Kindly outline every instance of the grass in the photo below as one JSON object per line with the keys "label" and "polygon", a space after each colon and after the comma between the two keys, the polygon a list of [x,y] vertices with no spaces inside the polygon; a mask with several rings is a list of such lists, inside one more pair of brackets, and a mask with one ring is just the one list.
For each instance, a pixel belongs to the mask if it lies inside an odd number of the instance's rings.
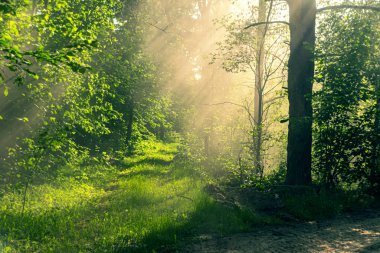
{"label": "grass", "polygon": [[137,156],[125,158],[117,167],[96,165],[79,168],[67,166],[60,169],[58,178],[50,183],[32,185],[27,195],[25,212],[21,213],[23,200],[21,192],[8,192],[0,198],[0,252],[8,253],[19,252],[52,252],[56,253],[87,252],[174,252],[190,241],[202,240],[206,238],[223,236],[235,233],[251,231],[261,225],[281,222],[277,216],[285,213],[302,220],[312,220],[328,218],[354,207],[367,207],[373,199],[363,197],[353,193],[338,192],[334,193],[322,192],[317,193],[312,189],[286,189],[278,194],[284,205],[278,213],[274,213],[269,216],[259,216],[250,209],[231,207],[221,204],[205,193],[204,189],[207,183],[200,175],[200,170],[187,160],[176,160],[177,144],[169,144],[144,142]]}
{"label": "grass", "polygon": [[[54,182],[31,186],[27,199],[25,213],[21,214],[22,204],[22,194],[17,192],[8,192],[0,200],[0,252],[66,252],[172,252],[181,247],[184,242],[191,240],[197,235],[208,234],[221,236],[236,232],[249,231],[261,222],[252,211],[228,208],[215,201],[202,190],[206,184],[189,162],[173,162],[177,148],[176,144],[151,143],[146,142],[137,156],[127,158],[117,167],[62,168],[62,176]],[[78,171],[82,171],[82,176],[78,176]]]}

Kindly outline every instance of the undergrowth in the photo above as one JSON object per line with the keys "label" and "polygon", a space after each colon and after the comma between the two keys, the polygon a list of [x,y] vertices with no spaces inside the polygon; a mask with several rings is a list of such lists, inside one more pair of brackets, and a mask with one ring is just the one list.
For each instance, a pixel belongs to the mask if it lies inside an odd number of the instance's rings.
{"label": "undergrowth", "polygon": [[83,168],[62,167],[58,178],[48,183],[30,186],[26,199],[25,212],[21,212],[23,199],[21,191],[7,192],[0,200],[0,252],[107,252],[151,252],[174,251],[186,241],[194,239],[194,235],[208,234],[221,236],[236,232],[249,231],[261,222],[252,211],[224,207],[202,191],[206,183],[199,174],[190,161],[173,162],[177,149],[177,145],[152,142],[145,142],[140,148],[138,155],[126,158],[116,167],[102,165]]}
{"label": "undergrowth", "polygon": [[366,207],[371,203],[372,199],[346,192],[317,192],[311,189],[300,194],[294,194],[288,190],[268,194],[278,194],[278,198],[283,202],[283,207],[278,212],[263,216],[256,213],[253,208],[245,208],[241,206],[229,206],[221,203],[206,193],[205,188],[209,183],[203,176],[197,165],[186,159],[175,159],[177,152],[177,144],[168,144],[145,141],[137,151],[137,155],[125,158],[114,166],[94,164],[81,168],[74,168],[68,165],[59,169],[55,180],[38,184],[31,185],[25,199],[25,211],[22,213],[23,199],[23,191],[7,191],[0,199],[0,252],[8,253],[21,252],[52,252],[56,253],[87,252],[175,252],[187,243],[212,237],[220,237],[235,233],[252,231],[261,225],[281,222],[276,215],[285,212],[299,219],[307,220],[324,219],[357,206]]}
{"label": "undergrowth", "polygon": [[292,187],[285,187],[281,190],[278,190],[276,194],[280,197],[283,203],[283,207],[281,211],[289,214],[298,219],[307,221],[329,219],[345,212],[353,211],[373,207],[375,203],[375,198],[360,191],[351,189],[351,190],[336,189],[334,190],[318,189],[318,187],[299,186],[299,187],[294,186]]}

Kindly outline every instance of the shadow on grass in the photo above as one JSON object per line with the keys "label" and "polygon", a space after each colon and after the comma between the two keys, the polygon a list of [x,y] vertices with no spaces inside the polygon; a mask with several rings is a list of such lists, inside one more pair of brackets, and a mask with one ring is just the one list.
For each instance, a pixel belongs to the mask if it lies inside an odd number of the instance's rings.
{"label": "shadow on grass", "polygon": [[380,252],[380,238],[378,241],[364,248],[357,252],[360,253],[371,253]]}
{"label": "shadow on grass", "polygon": [[[0,223],[0,235],[6,235],[6,237],[1,239],[7,244],[11,245],[16,250],[10,252],[45,252],[52,249],[51,245],[60,245],[55,250],[55,252],[64,252],[64,250],[69,250],[66,252],[72,252],[79,251],[79,246],[72,243],[76,236],[72,234],[67,231],[74,231],[79,224],[79,218],[84,209],[81,207],[77,207],[73,208],[56,210],[51,210],[48,212],[34,213],[26,212],[24,215],[19,212],[0,212],[2,219]],[[47,240],[52,244],[46,245]]]}
{"label": "shadow on grass", "polygon": [[[200,244],[204,241],[210,240],[219,242],[216,245],[211,247],[208,252],[227,252],[228,238],[224,237],[233,234],[243,232],[250,232],[259,228],[266,224],[262,220],[253,213],[247,210],[227,209],[217,203],[208,202],[206,205],[197,206],[196,210],[190,215],[189,219],[183,222],[179,221],[165,224],[161,228],[151,231],[147,234],[139,242],[129,237],[119,238],[119,245],[113,245],[113,252],[118,253],[146,253],[155,252],[159,253],[184,252],[195,252],[191,245],[196,244]],[[321,252],[326,250],[326,245],[322,242],[330,243],[332,252],[339,252],[353,242],[364,245],[369,243],[369,240],[375,240],[369,245],[356,252],[363,253],[371,253],[380,252],[380,241],[374,237],[377,233],[376,229],[372,230],[368,230],[369,235],[362,232],[360,224],[347,225],[347,228],[337,227],[316,228],[306,223],[299,223],[298,226],[285,226],[267,229],[264,237],[254,231],[252,238],[265,239],[269,250],[272,244],[274,249],[281,249],[281,252],[287,252],[292,249],[296,249],[300,252],[309,252],[313,249]],[[282,244],[283,240],[279,240],[280,237],[286,239],[286,245]],[[242,249],[235,252],[248,252],[247,249]],[[314,236],[320,239],[317,241],[311,241]],[[260,252],[259,249],[251,252]]]}
{"label": "shadow on grass", "polygon": [[[39,212],[27,212],[23,214],[20,212],[10,212],[0,211],[0,241],[10,245],[18,252],[81,252],[85,249],[86,252],[113,252],[112,247],[114,243],[113,238],[117,235],[118,231],[127,227],[132,230],[145,229],[143,220],[147,220],[151,217],[144,215],[140,216],[139,210],[146,209],[151,206],[153,215],[154,213],[153,207],[158,203],[166,201],[160,197],[146,195],[143,191],[137,190],[131,194],[119,191],[103,197],[98,197],[88,202],[83,202],[76,206],[59,209],[43,210]],[[141,235],[137,235],[133,240],[137,240]],[[2,238],[3,234],[7,237]]]}
{"label": "shadow on grass", "polygon": [[176,252],[184,247],[189,243],[193,243],[211,238],[218,238],[235,233],[251,231],[264,223],[255,213],[249,210],[226,207],[219,203],[214,201],[205,195],[196,205],[194,212],[188,214],[188,217],[183,217],[176,220],[168,220],[156,229],[151,231],[144,236],[141,240],[137,241],[128,236],[120,238],[118,244],[112,246],[114,253],[125,253]]}

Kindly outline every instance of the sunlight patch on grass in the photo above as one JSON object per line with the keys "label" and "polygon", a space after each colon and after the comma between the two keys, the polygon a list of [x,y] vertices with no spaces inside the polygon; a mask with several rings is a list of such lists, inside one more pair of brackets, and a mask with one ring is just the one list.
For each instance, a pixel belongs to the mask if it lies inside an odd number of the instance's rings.
{"label": "sunlight patch on grass", "polygon": [[[38,186],[31,186],[26,196],[25,212],[36,213],[43,211],[41,210],[47,211],[53,209],[65,209],[84,204],[83,200],[89,201],[94,198],[105,195],[103,189],[97,189],[90,185],[73,181],[68,181],[58,186],[45,184]],[[17,193],[8,193],[1,200],[0,212],[7,211],[17,213],[21,212],[23,201],[23,194]]]}

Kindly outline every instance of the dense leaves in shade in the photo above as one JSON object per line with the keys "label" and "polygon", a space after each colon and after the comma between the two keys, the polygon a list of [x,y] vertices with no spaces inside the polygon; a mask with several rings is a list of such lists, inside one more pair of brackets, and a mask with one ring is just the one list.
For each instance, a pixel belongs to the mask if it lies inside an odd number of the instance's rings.
{"label": "dense leaves in shade", "polygon": [[[121,154],[133,152],[134,148],[142,139],[157,138],[166,139],[172,126],[168,119],[172,115],[170,98],[163,95],[158,86],[160,81],[159,72],[142,51],[144,29],[140,24],[141,14],[134,13],[138,6],[136,1],[67,1],[24,2],[10,11],[3,11],[2,42],[2,50],[10,54],[2,54],[0,59],[13,74],[8,71],[3,72],[10,80],[5,80],[4,96],[8,96],[8,86],[12,86],[12,80],[17,80],[21,90],[19,106],[9,109],[3,118],[7,123],[13,120],[12,113],[19,112],[26,106],[36,107],[38,112],[30,120],[27,116],[20,119],[33,128],[23,130],[29,132],[22,135],[16,146],[11,147],[9,154],[12,158],[7,160],[12,174],[24,180],[16,180],[27,185],[36,174],[55,174],[50,169],[56,169],[61,165],[77,163],[86,163],[92,159],[108,161],[111,157],[117,157]],[[17,95],[12,92],[12,100]]]}
{"label": "dense leaves in shade", "polygon": [[374,139],[377,134],[375,127],[377,93],[379,66],[377,61],[379,38],[376,32],[376,15],[371,15],[367,12],[349,11],[351,12],[337,12],[324,16],[320,24],[317,51],[317,66],[316,81],[320,87],[315,93],[314,158],[314,168],[316,173],[321,181],[331,187],[336,186],[359,184],[368,186],[371,180],[371,170],[375,167],[373,163],[374,151]]}

